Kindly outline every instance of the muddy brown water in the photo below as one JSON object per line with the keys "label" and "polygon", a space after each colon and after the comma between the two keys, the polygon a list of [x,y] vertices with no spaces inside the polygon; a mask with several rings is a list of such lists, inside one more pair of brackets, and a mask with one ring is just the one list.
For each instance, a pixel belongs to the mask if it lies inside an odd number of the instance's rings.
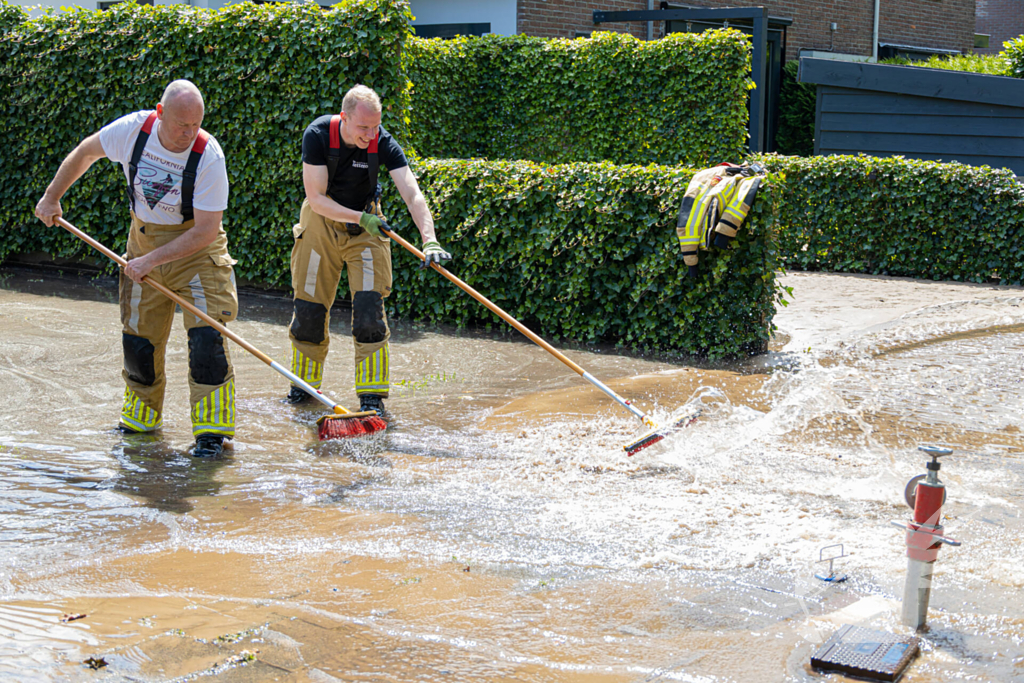
{"label": "muddy brown water", "polygon": [[[111,432],[121,404],[120,331],[113,280],[8,268],[0,274],[0,681],[805,681],[822,679],[807,664],[818,643],[845,622],[907,634],[898,617],[904,569],[903,535],[888,522],[908,518],[902,485],[924,469],[916,445],[941,441],[957,449],[940,474],[949,487],[946,529],[964,545],[941,550],[928,629],[906,681],[1024,680],[1024,607],[1022,353],[1024,346],[1024,291],[823,275],[790,275],[795,301],[777,317],[780,333],[769,355],[717,366],[566,347],[577,362],[663,419],[696,402],[704,411],[693,427],[630,459],[620,445],[638,430],[630,418],[537,347],[513,338],[394,323],[392,422],[387,434],[358,442],[318,443],[313,424],[320,410],[281,405],[285,381],[239,349],[232,349],[238,383],[238,436],[226,457],[209,463],[190,459],[184,333],[176,321],[167,357],[169,384],[164,429],[159,437],[122,437]],[[288,301],[248,294],[234,330],[277,359],[287,358]],[[352,403],[348,314],[336,310],[325,384],[345,403]],[[835,586],[815,580],[821,547],[840,543],[850,556],[836,564],[850,579]],[[93,671],[84,659],[107,663]]]}

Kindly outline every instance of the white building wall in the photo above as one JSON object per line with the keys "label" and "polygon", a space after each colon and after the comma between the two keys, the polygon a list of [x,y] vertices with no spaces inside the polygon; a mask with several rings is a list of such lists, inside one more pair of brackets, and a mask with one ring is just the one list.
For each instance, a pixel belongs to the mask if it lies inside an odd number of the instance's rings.
{"label": "white building wall", "polygon": [[[517,0],[411,0],[411,8],[415,19],[412,25],[425,24],[445,24],[490,23],[492,33],[503,35],[513,35],[517,33]],[[46,7],[59,11],[60,7],[80,7],[93,10],[98,8],[100,0],[13,0],[13,4],[24,6],[33,18],[41,15]],[[155,5],[187,4],[210,9],[217,9],[243,0],[154,0]],[[317,0],[327,5],[332,0]]]}
{"label": "white building wall", "polygon": [[[20,5],[28,11],[30,18],[36,18],[45,12],[47,8],[57,11],[64,7],[72,8],[77,7],[92,10],[98,9],[101,0],[9,0],[11,4]],[[189,4],[199,7],[219,7],[226,4],[225,0],[153,0],[154,5]]]}
{"label": "white building wall", "polygon": [[415,19],[412,25],[432,24],[490,23],[492,33],[503,35],[513,35],[517,33],[517,0],[411,0],[411,9]]}
{"label": "white building wall", "polygon": [[[99,3],[104,0],[9,0],[12,4],[20,5],[28,10],[31,18],[39,17],[48,7],[58,12],[63,7],[80,7],[86,9],[94,10],[99,8]],[[236,4],[245,0],[153,0],[153,5],[164,5],[185,4],[208,9],[217,9],[230,4]],[[326,4],[332,0],[320,0]]]}

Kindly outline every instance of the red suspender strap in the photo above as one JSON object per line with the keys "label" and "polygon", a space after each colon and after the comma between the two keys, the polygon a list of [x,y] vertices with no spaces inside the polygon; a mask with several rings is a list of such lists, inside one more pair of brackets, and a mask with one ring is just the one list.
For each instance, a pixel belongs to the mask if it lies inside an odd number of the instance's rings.
{"label": "red suspender strap", "polygon": [[199,133],[191,151],[197,154],[202,155],[209,141],[209,134],[204,130],[200,129]]}
{"label": "red suspender strap", "polygon": [[153,126],[158,117],[157,111],[152,111],[149,115],[143,125],[141,130],[148,136],[152,131]]}
{"label": "red suspender strap", "polygon": [[341,115],[334,115],[331,120],[329,129],[330,139],[329,143],[331,150],[340,149],[340,129]]}

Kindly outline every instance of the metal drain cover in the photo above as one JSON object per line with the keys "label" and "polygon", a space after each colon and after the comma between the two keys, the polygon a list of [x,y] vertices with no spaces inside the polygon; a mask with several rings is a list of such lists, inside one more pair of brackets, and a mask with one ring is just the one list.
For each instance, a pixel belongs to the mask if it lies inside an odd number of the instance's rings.
{"label": "metal drain cover", "polygon": [[838,630],[811,656],[811,666],[820,670],[841,672],[851,676],[880,681],[898,681],[919,650],[919,639],[908,636],[898,636],[890,633],[849,625],[845,625]]}

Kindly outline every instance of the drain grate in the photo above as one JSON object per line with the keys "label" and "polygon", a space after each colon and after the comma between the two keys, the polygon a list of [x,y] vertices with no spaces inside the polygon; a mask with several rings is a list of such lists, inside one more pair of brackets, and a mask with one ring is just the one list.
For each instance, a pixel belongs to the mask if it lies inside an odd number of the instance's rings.
{"label": "drain grate", "polygon": [[827,671],[835,671],[866,679],[881,681],[897,681],[920,650],[918,638],[897,635],[850,625],[845,625],[838,630],[811,656],[811,664],[814,668]]}

